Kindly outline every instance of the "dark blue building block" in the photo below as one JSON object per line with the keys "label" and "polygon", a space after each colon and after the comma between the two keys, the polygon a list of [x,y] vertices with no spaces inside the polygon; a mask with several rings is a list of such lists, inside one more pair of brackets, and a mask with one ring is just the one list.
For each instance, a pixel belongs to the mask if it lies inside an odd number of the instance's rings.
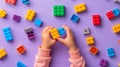
{"label": "dark blue building block", "polygon": [[39,19],[36,19],[34,22],[34,24],[38,27],[42,26],[43,22]]}
{"label": "dark blue building block", "polygon": [[108,56],[110,57],[114,57],[115,55],[114,49],[113,48],[109,48],[108,50],[107,48]]}
{"label": "dark blue building block", "polygon": [[21,0],[23,4],[24,3],[26,5],[30,4],[30,1],[28,0]]}
{"label": "dark blue building block", "polygon": [[71,18],[71,20],[75,23],[77,23],[79,21],[79,17],[77,15],[73,14]]}
{"label": "dark blue building block", "polygon": [[119,16],[120,14],[120,10],[117,8],[113,9],[112,11],[115,17]]}
{"label": "dark blue building block", "polygon": [[28,67],[20,61],[17,62],[17,67]]}
{"label": "dark blue building block", "polygon": [[59,27],[58,30],[59,34],[62,35],[66,34],[66,33],[63,27]]}
{"label": "dark blue building block", "polygon": [[4,36],[6,40],[6,41],[11,42],[9,41],[13,41],[13,37],[11,32],[10,27],[7,27],[2,29]]}

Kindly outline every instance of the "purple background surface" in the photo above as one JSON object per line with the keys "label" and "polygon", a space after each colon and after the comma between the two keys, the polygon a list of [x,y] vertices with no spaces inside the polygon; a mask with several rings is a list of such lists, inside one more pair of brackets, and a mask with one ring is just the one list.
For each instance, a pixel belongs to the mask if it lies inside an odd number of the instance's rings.
{"label": "purple background surface", "polygon": [[[119,58],[120,52],[120,45],[118,44],[118,40],[120,37],[120,35],[118,35],[114,34],[112,30],[112,26],[119,23],[120,21],[120,17],[116,18],[113,20],[112,21],[108,20],[106,16],[105,15],[106,12],[113,9],[117,7],[120,8],[120,6],[119,4],[115,4],[113,0],[70,0],[30,0],[31,2],[30,6],[27,6],[20,2],[20,0],[18,0],[16,5],[14,6],[8,4],[3,1],[5,0],[0,0],[0,8],[5,9],[7,12],[8,13],[7,18],[3,19],[0,19],[0,48],[3,47],[5,48],[8,54],[4,59],[0,60],[0,66],[3,67],[15,67],[17,62],[19,60],[26,64],[29,67],[33,67],[36,53],[37,53],[38,47],[41,43],[41,32],[44,27],[48,25],[51,25],[55,27],[61,27],[63,23],[69,26],[70,26],[74,33],[76,41],[81,53],[84,57],[85,58],[87,67],[100,67],[99,64],[100,57],[108,60],[109,62],[109,67],[113,67],[111,66],[117,67],[117,65],[120,61],[120,56]],[[52,53],[52,58],[51,62],[50,67],[69,67],[68,57],[69,58],[68,50],[65,46],[58,42],[53,48]],[[97,56],[92,55],[89,51],[88,52],[90,46],[87,45],[85,41],[86,36],[83,35],[82,28],[85,27],[89,27],[91,30],[91,35],[94,36],[95,40],[95,46],[99,48],[100,54]],[[71,21],[70,18],[73,13],[75,13],[73,9],[74,6],[80,3],[85,3],[87,7],[87,11],[79,14],[77,15],[81,18],[80,19],[79,23],[76,24]],[[40,18],[44,23],[42,27],[36,27],[33,22],[30,22],[25,19],[24,18],[25,15],[28,9],[32,9],[36,11],[37,15],[36,18]],[[66,16],[64,17],[54,17],[53,14],[52,9],[53,11],[53,5],[65,5],[66,9]],[[14,37],[14,41],[10,43],[6,41],[3,35],[2,28],[6,27],[9,26],[10,26]],[[97,27],[92,25],[91,15],[93,15],[94,14],[100,14],[101,18],[102,18],[102,22],[101,26]],[[34,30],[34,34],[35,32],[36,39],[33,41],[28,40],[26,33],[24,32],[24,28],[27,27],[32,27]],[[26,47],[27,51],[26,54],[22,55],[18,54],[16,50],[16,47],[21,44],[22,44]],[[117,57],[109,58],[107,52],[107,48],[109,48],[112,47],[115,49],[116,56]],[[22,18],[20,23],[17,23],[12,20],[12,16],[15,14],[20,15]]]}

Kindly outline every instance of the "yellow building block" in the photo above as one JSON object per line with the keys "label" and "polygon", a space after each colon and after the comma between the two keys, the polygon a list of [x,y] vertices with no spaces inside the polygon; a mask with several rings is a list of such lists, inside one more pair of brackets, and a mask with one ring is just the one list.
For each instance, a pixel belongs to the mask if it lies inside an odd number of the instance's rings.
{"label": "yellow building block", "polygon": [[86,43],[89,45],[94,45],[94,41],[95,43],[94,38],[95,37],[90,36],[86,38]]}
{"label": "yellow building block", "polygon": [[118,24],[114,26],[113,25],[112,29],[114,33],[120,33],[120,24]]}
{"label": "yellow building block", "polygon": [[1,9],[0,10],[0,18],[5,18],[7,14],[5,10]]}
{"label": "yellow building block", "polygon": [[75,6],[74,7],[75,12],[78,13],[83,12],[87,10],[86,6],[83,2],[82,4],[79,4]]}
{"label": "yellow building block", "polygon": [[7,54],[4,48],[1,48],[0,51],[0,59],[1,59],[7,55]]}
{"label": "yellow building block", "polygon": [[37,13],[33,10],[28,10],[25,16],[26,19],[30,21],[32,21],[34,18],[36,14]]}
{"label": "yellow building block", "polygon": [[58,28],[54,28],[50,30],[50,32],[52,36],[53,39],[56,39],[60,37],[60,35],[57,29]]}
{"label": "yellow building block", "polygon": [[119,62],[118,67],[120,67],[120,63]]}

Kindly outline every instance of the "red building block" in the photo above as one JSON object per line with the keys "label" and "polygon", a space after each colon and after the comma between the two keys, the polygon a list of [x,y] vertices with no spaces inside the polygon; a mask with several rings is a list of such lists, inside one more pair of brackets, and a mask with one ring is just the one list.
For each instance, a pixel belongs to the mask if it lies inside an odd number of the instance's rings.
{"label": "red building block", "polygon": [[12,5],[15,5],[16,1],[17,0],[6,0],[4,1]]}
{"label": "red building block", "polygon": [[21,54],[25,53],[26,50],[24,46],[22,45],[21,45],[16,48],[19,54]]}
{"label": "red building block", "polygon": [[98,26],[101,24],[100,15],[92,15],[93,25]]}
{"label": "red building block", "polygon": [[106,13],[107,18],[109,19],[113,19],[114,17],[114,15],[112,11],[110,11]]}
{"label": "red building block", "polygon": [[94,55],[96,55],[98,53],[98,49],[94,46],[93,46],[88,50]]}

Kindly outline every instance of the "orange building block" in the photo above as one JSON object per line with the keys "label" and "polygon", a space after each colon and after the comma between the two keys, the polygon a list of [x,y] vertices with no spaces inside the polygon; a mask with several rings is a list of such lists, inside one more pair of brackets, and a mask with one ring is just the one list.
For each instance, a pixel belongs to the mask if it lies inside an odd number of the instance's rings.
{"label": "orange building block", "polygon": [[15,5],[16,1],[17,0],[6,0],[4,1],[12,5]]}
{"label": "orange building block", "polygon": [[24,46],[22,45],[21,45],[16,48],[19,54],[21,54],[25,53],[26,50]]}
{"label": "orange building block", "polygon": [[98,49],[94,46],[92,46],[89,51],[94,55],[96,55],[98,53]]}

